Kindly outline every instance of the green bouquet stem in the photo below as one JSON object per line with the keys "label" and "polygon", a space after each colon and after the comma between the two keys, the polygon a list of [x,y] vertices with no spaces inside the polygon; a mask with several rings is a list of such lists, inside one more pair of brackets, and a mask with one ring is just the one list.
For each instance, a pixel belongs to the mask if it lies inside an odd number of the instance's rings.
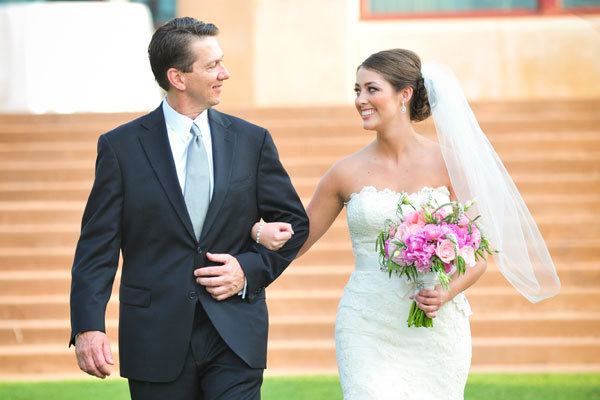
{"label": "green bouquet stem", "polygon": [[427,327],[425,328],[433,327],[433,319],[426,316],[424,311],[418,307],[416,301],[413,300],[407,321],[408,327],[414,326],[415,327]]}

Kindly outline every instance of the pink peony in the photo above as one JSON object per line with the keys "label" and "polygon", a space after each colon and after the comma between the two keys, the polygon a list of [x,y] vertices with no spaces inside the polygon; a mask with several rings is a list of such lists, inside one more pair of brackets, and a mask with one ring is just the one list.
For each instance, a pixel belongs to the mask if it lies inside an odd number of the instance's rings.
{"label": "pink peony", "polygon": [[420,273],[421,272],[429,270],[431,258],[435,251],[435,245],[428,242],[426,237],[421,233],[414,234],[407,237],[405,243],[407,247],[403,254],[402,253],[403,261],[408,265],[414,265]]}
{"label": "pink peony", "polygon": [[436,242],[442,237],[443,233],[439,226],[434,224],[426,224],[422,229],[422,231],[424,235],[429,241]]}
{"label": "pink peony", "polygon": [[474,250],[471,246],[467,245],[459,249],[459,254],[465,261],[466,267],[472,267],[476,265]]}
{"label": "pink peony", "polygon": [[458,226],[453,224],[448,224],[446,229],[444,233],[448,236],[453,233],[456,238],[459,247],[460,247],[464,246],[467,242],[468,236],[468,228],[462,228]]}
{"label": "pink peony", "polygon": [[481,242],[481,233],[473,224],[472,226],[472,231],[470,236],[469,241],[473,246],[476,249],[478,249]]}
{"label": "pink peony", "polygon": [[455,258],[454,244],[450,240],[446,239],[438,243],[437,247],[435,251],[436,255],[445,263],[451,263]]}
{"label": "pink peony", "polygon": [[450,263],[443,263],[445,270],[445,271],[447,274],[451,274],[452,271],[454,266]]}
{"label": "pink peony", "polygon": [[415,261],[415,266],[418,272],[422,273],[430,270],[430,263],[431,259],[426,254],[422,253],[421,254],[420,253]]}
{"label": "pink peony", "polygon": [[404,225],[402,228],[402,237],[406,239],[410,236],[416,235],[421,233],[422,227],[421,225],[415,225],[417,224],[413,225]]}
{"label": "pink peony", "polygon": [[413,252],[422,250],[427,241],[424,235],[420,234],[413,234],[406,237],[405,242],[407,247],[406,251],[409,252]]}

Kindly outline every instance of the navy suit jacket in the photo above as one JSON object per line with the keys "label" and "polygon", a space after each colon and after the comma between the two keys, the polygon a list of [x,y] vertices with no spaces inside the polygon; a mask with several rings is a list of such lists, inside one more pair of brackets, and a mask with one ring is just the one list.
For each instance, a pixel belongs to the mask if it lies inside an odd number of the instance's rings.
{"label": "navy suit jacket", "polygon": [[[253,368],[265,368],[268,324],[264,290],[291,262],[308,236],[308,220],[303,207],[279,158],[273,141],[267,130],[235,117],[208,109],[213,144],[214,190],[199,242],[195,237],[177,177],[161,106],[152,112],[99,137],[94,183],[84,213],[72,271],[71,300],[71,345],[79,332],[94,330],[105,331],[105,313],[121,252],[123,259],[120,288],[119,347],[121,376],[138,380],[164,382],[173,381],[181,371],[189,347],[196,303],[201,303],[218,332],[235,353]],[[247,283],[247,295],[245,299],[235,295],[224,301],[216,301],[195,280],[193,269],[211,264],[204,255],[207,251],[213,253],[227,253],[236,257],[245,272]],[[292,223],[295,234],[292,239],[278,252],[269,251],[253,242],[249,235],[252,225],[260,219]]]}

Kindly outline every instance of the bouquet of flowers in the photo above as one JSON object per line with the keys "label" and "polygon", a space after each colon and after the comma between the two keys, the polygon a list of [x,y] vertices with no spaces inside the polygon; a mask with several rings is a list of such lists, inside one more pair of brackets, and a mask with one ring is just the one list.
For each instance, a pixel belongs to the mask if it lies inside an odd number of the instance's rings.
{"label": "bouquet of flowers", "polygon": [[[387,218],[384,229],[379,233],[376,243],[376,249],[379,253],[381,269],[388,272],[391,278],[392,273],[406,277],[415,284],[415,294],[424,289],[434,289],[437,282],[448,291],[452,273],[465,274],[466,268],[475,266],[480,257],[485,258],[485,253],[490,254],[498,250],[491,250],[489,242],[476,222],[479,217],[471,219],[465,212],[475,203],[469,200],[464,205],[454,201],[439,205],[431,196],[426,202],[416,207],[405,192],[402,192],[397,206],[398,223]],[[407,322],[409,327],[433,327],[433,321],[413,301]],[[401,208],[406,204],[413,209],[405,214]]]}

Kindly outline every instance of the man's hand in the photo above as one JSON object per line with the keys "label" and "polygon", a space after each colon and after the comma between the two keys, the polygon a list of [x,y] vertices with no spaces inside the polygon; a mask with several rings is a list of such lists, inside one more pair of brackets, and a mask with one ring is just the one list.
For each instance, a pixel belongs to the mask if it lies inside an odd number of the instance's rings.
{"label": "man's hand", "polygon": [[75,344],[76,348],[75,352],[79,368],[89,374],[97,377],[103,379],[111,374],[110,367],[106,364],[114,365],[114,361],[111,352],[109,340],[105,333],[98,331],[87,331],[81,333],[76,336]]}
{"label": "man's hand", "polygon": [[195,270],[193,274],[197,277],[196,282],[205,287],[207,291],[215,300],[222,301],[238,293],[244,288],[245,278],[245,274],[236,258],[228,254],[218,254],[206,253],[207,258],[211,261],[221,263],[224,265],[200,268]]}

